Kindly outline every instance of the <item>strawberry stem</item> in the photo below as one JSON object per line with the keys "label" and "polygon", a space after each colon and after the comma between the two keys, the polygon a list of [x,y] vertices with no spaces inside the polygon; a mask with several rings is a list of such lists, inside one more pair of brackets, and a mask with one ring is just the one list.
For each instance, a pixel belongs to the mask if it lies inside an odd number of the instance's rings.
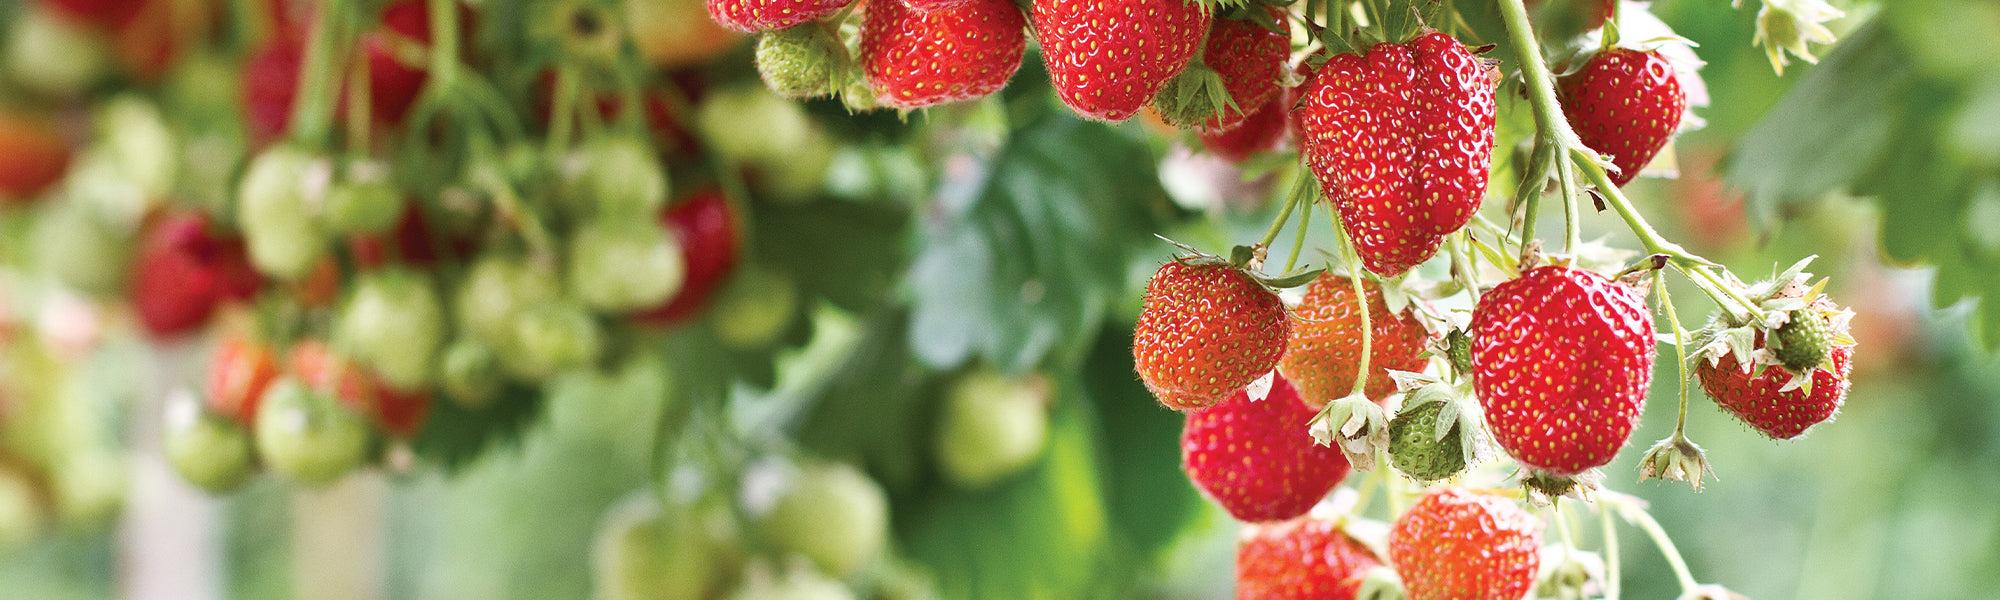
{"label": "strawberry stem", "polygon": [[574,64],[569,61],[563,61],[556,73],[554,96],[549,114],[549,130],[545,144],[545,151],[550,161],[556,161],[568,147],[573,128],[577,102],[581,84],[579,74]]}
{"label": "strawberry stem", "polygon": [[294,140],[309,148],[318,149],[325,147],[332,125],[332,114],[335,108],[339,87],[336,82],[341,74],[335,57],[345,45],[343,39],[347,32],[345,26],[349,20],[350,4],[345,0],[329,0],[321,5],[321,14],[312,29],[302,68],[303,76],[300,81],[291,121]]}
{"label": "strawberry stem", "polygon": [[1679,407],[1674,435],[1678,438],[1684,436],[1688,404],[1687,382],[1688,378],[1685,331],[1677,316],[1677,312],[1662,278],[1654,276],[1655,294],[1659,296],[1659,301],[1673,327],[1679,377],[1678,381]]}
{"label": "strawberry stem", "polygon": [[1610,511],[1600,507],[1599,513],[1603,536],[1605,569],[1606,569],[1604,600],[1622,600],[1621,560],[1618,535]]}
{"label": "strawberry stem", "polygon": [[1357,252],[1343,224],[1338,230],[1342,257],[1348,271],[1348,276],[1361,320],[1360,327],[1362,351],[1349,396],[1363,395],[1370,372],[1372,356],[1372,337],[1371,308],[1363,284],[1364,272],[1360,266]]}
{"label": "strawberry stem", "polygon": [[1292,272],[1300,255],[1307,238],[1307,233],[1312,217],[1313,211],[1309,208],[1303,212],[1295,235],[1294,244],[1290,252],[1284,267],[1279,273],[1288,273]]}
{"label": "strawberry stem", "polygon": [[1636,525],[1649,536],[1668,561],[1682,589],[1683,597],[1690,597],[1698,585],[1677,547],[1663,528],[1643,507],[1625,498],[1612,494],[1605,494],[1604,499],[1615,505],[1626,520]]}
{"label": "strawberry stem", "polygon": [[1268,248],[1288,222],[1292,214],[1305,196],[1304,190],[1308,187],[1310,171],[1302,170],[1291,191],[1288,195],[1280,211],[1258,243],[1259,247]]}

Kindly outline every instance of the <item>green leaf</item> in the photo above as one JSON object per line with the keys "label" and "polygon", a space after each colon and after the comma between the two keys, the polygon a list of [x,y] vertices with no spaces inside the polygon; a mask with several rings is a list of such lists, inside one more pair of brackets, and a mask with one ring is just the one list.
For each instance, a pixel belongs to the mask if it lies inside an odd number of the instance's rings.
{"label": "green leaf", "polygon": [[1743,137],[1724,168],[1729,181],[1747,192],[1751,214],[1768,218],[1784,203],[1818,200],[1876,162],[1895,136],[1896,98],[1915,84],[1908,57],[1884,28],[1871,23],[1854,32],[1780,101],[1779,105]]}
{"label": "green leaf", "polygon": [[917,357],[934,368],[947,369],[978,355],[1006,371],[1021,372],[1049,362],[1074,364],[1086,349],[1111,301],[1124,293],[1123,268],[1135,247],[1152,245],[1148,237],[1155,227],[1147,206],[1163,198],[1150,156],[1142,144],[1102,125],[1083,123],[1065,112],[1047,113],[1020,128],[983,166],[983,173],[964,186],[941,190],[904,283],[912,304],[911,347]]}
{"label": "green leaf", "polygon": [[1115,468],[1106,467],[1104,475],[1112,526],[1121,553],[1147,566],[1159,558],[1201,512],[1204,502],[1189,484],[1181,465],[1178,445],[1185,417],[1162,407],[1133,375],[1130,323],[1108,323],[1083,368],[1083,385],[1098,414],[1107,458],[1115,461]]}
{"label": "green leaf", "polygon": [[495,447],[516,445],[528,424],[535,420],[542,404],[543,394],[540,388],[509,382],[489,406],[477,411],[469,410],[441,397],[433,401],[425,426],[413,442],[413,448],[418,456],[439,464],[446,473],[454,473],[472,463],[483,453]]}

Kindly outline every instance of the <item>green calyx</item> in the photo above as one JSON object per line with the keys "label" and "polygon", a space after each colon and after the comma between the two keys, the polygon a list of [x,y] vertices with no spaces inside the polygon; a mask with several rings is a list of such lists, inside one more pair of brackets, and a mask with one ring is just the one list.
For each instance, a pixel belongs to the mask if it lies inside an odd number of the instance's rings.
{"label": "green calyx", "polygon": [[755,50],[756,62],[761,77],[774,93],[791,99],[803,99],[829,96],[846,88],[851,78],[851,61],[846,47],[832,31],[817,21],[781,30],[766,32],[760,37]]}
{"label": "green calyx", "polygon": [[1441,480],[1465,471],[1466,463],[1462,438],[1457,422],[1445,418],[1446,401],[1430,401],[1407,407],[1396,415],[1389,425],[1391,462],[1396,469],[1416,480],[1426,482]]}
{"label": "green calyx", "polygon": [[1168,81],[1152,99],[1151,106],[1162,120],[1175,127],[1188,128],[1206,123],[1226,111],[1242,112],[1229,94],[1219,74],[1198,60],[1194,60],[1181,73]]}

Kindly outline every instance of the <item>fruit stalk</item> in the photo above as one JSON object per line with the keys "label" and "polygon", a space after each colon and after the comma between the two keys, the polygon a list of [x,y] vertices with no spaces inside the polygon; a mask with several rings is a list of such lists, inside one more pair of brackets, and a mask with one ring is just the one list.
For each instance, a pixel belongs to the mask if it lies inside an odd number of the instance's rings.
{"label": "fruit stalk", "polygon": [[1685,597],[1693,593],[1699,585],[1692,575],[1683,557],[1663,527],[1642,507],[1626,498],[1611,494],[1604,494],[1603,501],[1616,508],[1625,519],[1641,528],[1661,551],[1670,564]]}
{"label": "fruit stalk", "polygon": [[[1312,217],[1312,209],[1308,208],[1301,216],[1301,220],[1295,234],[1294,244],[1290,252],[1284,267],[1280,273],[1290,273],[1295,267],[1299,256],[1307,238],[1307,233]],[[1300,201],[1301,194],[1294,193],[1291,201],[1295,203]]]}
{"label": "fruit stalk", "polygon": [[1268,248],[1288,222],[1290,217],[1305,195],[1298,192],[1306,187],[1306,179],[1310,177],[1309,171],[1302,171],[1299,183],[1295,184],[1293,193],[1289,194],[1285,203],[1281,210],[1258,243],[1259,247]]}
{"label": "fruit stalk", "polygon": [[1359,263],[1358,256],[1351,239],[1346,234],[1346,229],[1343,225],[1339,230],[1343,258],[1349,272],[1349,280],[1361,322],[1360,327],[1362,349],[1354,380],[1349,396],[1364,396],[1366,384],[1369,378],[1373,349],[1371,309],[1368,298],[1362,284],[1364,272]]}
{"label": "fruit stalk", "polygon": [[332,125],[332,114],[338,89],[338,68],[336,56],[342,48],[351,10],[348,0],[329,0],[321,5],[321,14],[311,31],[292,117],[294,139],[310,148],[320,148],[325,145]]}
{"label": "fruit stalk", "polygon": [[1610,511],[1601,509],[1598,511],[1603,534],[1603,549],[1605,565],[1605,594],[1602,600],[1621,600],[1622,590],[1621,556],[1619,546],[1619,539]]}
{"label": "fruit stalk", "polygon": [[[1537,146],[1546,145],[1561,149],[1577,149],[1583,147],[1580,139],[1560,112],[1552,77],[1530,25],[1523,0],[1502,0],[1499,4],[1509,39],[1521,63],[1521,69],[1538,131]],[[1574,250],[1580,236],[1575,188],[1568,169],[1557,162],[1555,166],[1568,222],[1566,232],[1566,250]],[[1533,239],[1534,231],[1524,231],[1524,239]],[[1532,203],[1529,220],[1532,224],[1532,209],[1538,208],[1538,203]]]}

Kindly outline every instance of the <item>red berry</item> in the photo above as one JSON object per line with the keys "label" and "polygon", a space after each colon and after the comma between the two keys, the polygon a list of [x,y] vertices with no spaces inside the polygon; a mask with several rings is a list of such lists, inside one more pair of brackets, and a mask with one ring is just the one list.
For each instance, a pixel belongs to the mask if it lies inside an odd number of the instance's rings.
{"label": "red berry", "polygon": [[207,383],[207,400],[212,411],[228,417],[245,426],[254,425],[264,391],[279,374],[276,359],[268,347],[252,339],[240,336],[231,336],[224,339],[217,347],[209,368]]}
{"label": "red berry", "polygon": [[1188,415],[1182,435],[1183,466],[1195,486],[1241,521],[1254,522],[1285,520],[1303,515],[1344,479],[1350,467],[1340,448],[1316,444],[1307,427],[1317,411],[1303,403],[1289,381],[1277,376],[1267,398],[1253,402],[1243,390],[1216,405]]}
{"label": "red berry", "polygon": [[[1802,435],[1811,428],[1834,417],[1843,403],[1849,388],[1854,345],[1827,342],[1823,363],[1811,368],[1810,385],[1784,390],[1794,379],[1794,372],[1781,364],[1758,364],[1746,367],[1737,361],[1732,353],[1725,352],[1713,360],[1700,360],[1694,368],[1703,390],[1723,409],[1772,439],[1792,439]],[[1823,297],[1804,310],[1833,311],[1838,309]],[[1848,333],[1844,328],[1823,330],[1821,334],[1829,337]],[[1769,334],[1759,333],[1754,341],[1762,348]]]}
{"label": "red berry", "polygon": [[[1350,279],[1328,273],[1315,278],[1294,314],[1299,322],[1293,325],[1291,337],[1278,369],[1298,387],[1306,403],[1317,408],[1351,392],[1362,352],[1361,320]],[[1421,371],[1427,359],[1423,356],[1431,336],[1409,307],[1399,314],[1390,314],[1376,282],[1363,280],[1370,312],[1371,356],[1366,396],[1379,403],[1398,388],[1388,370]]]}
{"label": "red berry", "polygon": [[0,205],[29,202],[62,178],[66,172],[72,157],[71,145],[62,137],[50,120],[31,118],[20,113],[0,112],[0,155],[6,158],[0,161]]}
{"label": "red berry", "polygon": [[1474,384],[1490,428],[1499,444],[1529,470],[1560,477],[1572,476],[1610,462],[1636,427],[1652,372],[1655,345],[1654,328],[1643,299],[1631,288],[1593,272],[1557,266],[1529,269],[1517,279],[1504,282],[1480,298],[1472,323]]}
{"label": "red berry", "polygon": [[420,430],[428,414],[430,399],[427,391],[393,389],[368,370],[334,354],[323,343],[316,340],[305,340],[293,345],[289,363],[291,374],[311,389],[331,393],[348,409],[371,418],[386,432],[399,437],[411,437]]}
{"label": "red berry", "polygon": [[254,144],[261,146],[282,138],[288,130],[304,57],[304,47],[299,41],[282,36],[274,36],[264,47],[253,53],[245,64],[242,82],[248,132]]}
{"label": "red berry", "polygon": [[1368,270],[1392,278],[1431,258],[1446,236],[1464,226],[1478,208],[1485,193],[1494,141],[1494,70],[1455,39],[1433,32],[1406,44],[1378,44],[1364,56],[1343,53],[1330,59],[1309,82],[1303,103],[1295,109],[1305,135],[1301,145],[1330,202],[1338,209],[1344,227]]}
{"label": "red berry", "polygon": [[958,8],[972,4],[977,0],[910,0],[905,2],[908,7],[914,10],[926,12]]}
{"label": "red berry", "polygon": [[[427,77],[427,70],[420,65],[411,65],[399,58],[394,49],[397,37],[403,43],[427,47],[432,41],[431,25],[426,2],[419,0],[404,0],[387,5],[383,10],[380,27],[364,35],[362,41],[369,62],[370,102],[374,118],[391,123],[401,122],[421,91]],[[470,13],[460,6],[461,21]],[[470,27],[461,22],[461,30],[470,31]]]}
{"label": "red berry", "polygon": [[860,62],[880,104],[899,109],[910,109],[983,97],[1001,89],[1018,68],[1026,45],[1022,12],[1009,0],[973,0],[954,7],[923,11],[906,6],[902,0],[875,0],[869,4],[860,46]]}
{"label": "red berry", "polygon": [[1592,56],[1580,70],[1559,80],[1559,96],[1565,115],[1583,143],[1588,147],[1609,156],[1618,169],[1610,178],[1621,186],[1632,180],[1674,136],[1687,109],[1687,99],[1672,65],[1660,52],[1615,48]]}
{"label": "red berry", "polygon": [[1234,163],[1242,163],[1258,153],[1278,150],[1284,143],[1288,125],[1289,105],[1286,101],[1286,94],[1276,94],[1262,105],[1255,108],[1235,127],[1219,132],[1203,129],[1197,131],[1198,137],[1210,152]]}
{"label": "red berry", "polygon": [[1435,489],[1397,519],[1390,532],[1389,557],[1404,581],[1410,600],[1519,600],[1533,587],[1539,563],[1540,532],[1536,519],[1509,499],[1452,488]]}
{"label": "red berry", "polygon": [[831,16],[852,3],[852,0],[706,0],[709,15],[716,23],[726,28],[743,32],[754,32],[787,28]]}
{"label": "red berry", "polygon": [[[224,285],[222,264],[223,243],[210,235],[206,218],[199,214],[190,212],[167,216],[151,227],[131,268],[131,299],[142,324],[156,337],[169,337],[192,330],[206,323],[222,299]],[[235,244],[236,256],[242,258],[242,246],[240,241]]]}
{"label": "red berry", "polygon": [[1107,121],[1122,121],[1138,113],[1167,81],[1179,73],[1195,54],[1211,22],[1210,10],[1198,3],[1181,0],[1033,0],[1033,22],[1053,85],[1062,101],[1085,118]]}
{"label": "red berry", "polygon": [[435,239],[421,208],[414,202],[406,203],[401,219],[393,230],[377,234],[355,235],[349,239],[348,246],[356,265],[365,269],[373,269],[388,264],[398,263],[421,267],[435,264],[441,251],[460,259],[470,256],[472,249],[470,240],[459,238]]}
{"label": "red berry", "polygon": [[1353,600],[1365,573],[1382,563],[1372,550],[1346,533],[1339,521],[1307,515],[1293,520],[1276,523],[1246,525],[1240,537],[1236,562],[1236,600]]}
{"label": "red berry", "polygon": [[1183,260],[1163,264],[1150,282],[1135,333],[1133,350],[1136,370],[1150,391],[1168,408],[1185,411],[1208,407],[1235,393],[1274,368],[1283,353],[1291,323],[1280,298],[1241,270],[1224,264]]}
{"label": "red berry", "polygon": [[[1279,81],[1287,70],[1290,47],[1288,35],[1268,29],[1252,20],[1214,19],[1202,57],[1205,64],[1219,75],[1230,97],[1237,106],[1238,110],[1221,109],[1218,115],[1199,126],[1204,132],[1232,130],[1243,124],[1250,113],[1257,111],[1273,98],[1282,96]],[[1272,8],[1266,8],[1269,14],[1282,30],[1288,27],[1288,19],[1285,12]]]}
{"label": "red berry", "polygon": [[697,193],[662,212],[662,220],[681,246],[686,270],[682,286],[669,302],[655,309],[633,315],[635,320],[648,324],[668,325],[680,322],[699,312],[733,271],[738,259],[738,234],[728,202],[719,190],[711,188]]}
{"label": "red berry", "polygon": [[43,0],[38,4],[51,9],[56,13],[78,22],[103,27],[116,27],[127,23],[148,4],[148,0]]}

